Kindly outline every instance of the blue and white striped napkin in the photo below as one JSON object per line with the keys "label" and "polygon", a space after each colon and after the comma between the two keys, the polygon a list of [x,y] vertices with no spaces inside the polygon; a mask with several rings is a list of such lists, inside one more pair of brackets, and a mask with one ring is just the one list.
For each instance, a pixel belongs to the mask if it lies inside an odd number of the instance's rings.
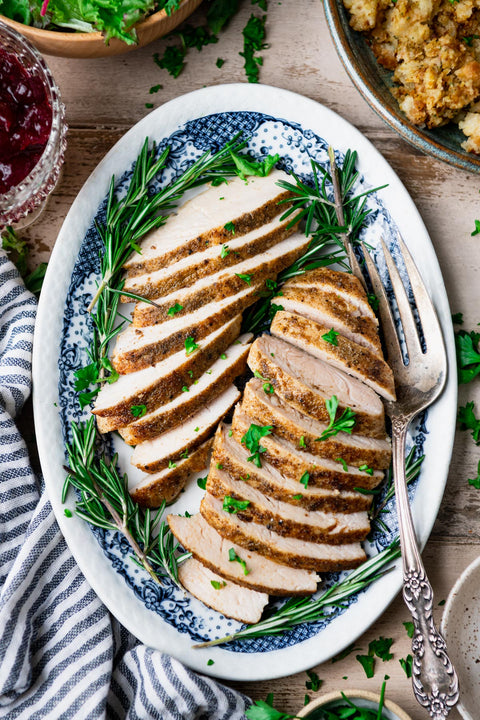
{"label": "blue and white striped napkin", "polygon": [[170,657],[141,644],[110,615],[83,577],[60,532],[44,489],[32,471],[26,446],[14,423],[31,391],[31,354],[37,301],[25,288],[15,267],[0,250],[0,718],[91,720],[111,718],[178,720],[241,720],[250,700],[206,677],[198,676]]}

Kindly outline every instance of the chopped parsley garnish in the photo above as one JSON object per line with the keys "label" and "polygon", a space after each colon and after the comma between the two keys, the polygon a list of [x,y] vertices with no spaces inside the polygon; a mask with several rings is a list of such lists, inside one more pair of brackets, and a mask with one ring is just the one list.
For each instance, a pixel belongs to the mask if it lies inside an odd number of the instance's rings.
{"label": "chopped parsley garnish", "polygon": [[227,584],[226,581],[219,581],[211,580],[211,584],[214,589],[216,590],[220,590],[224,588]]}
{"label": "chopped parsley garnish", "polygon": [[452,323],[456,325],[462,325],[463,323],[463,313],[456,313],[451,315]]}
{"label": "chopped parsley garnish", "polygon": [[194,27],[190,25],[185,25],[182,31],[178,31],[173,33],[181,38],[181,46],[167,46],[162,56],[158,53],[154,53],[154,61],[161,69],[165,69],[172,77],[177,78],[182,71],[185,65],[185,57],[189,48],[195,48],[200,51],[206,45],[218,42],[218,39],[214,33],[210,33],[208,27],[204,26]]}
{"label": "chopped parsley garnish", "polygon": [[363,472],[371,476],[373,475],[374,470],[371,468],[366,464],[362,464],[358,469]]}
{"label": "chopped parsley garnish", "polygon": [[479,220],[475,220],[474,223],[475,223],[475,227],[471,234],[471,236],[475,236],[480,233],[480,222]]}
{"label": "chopped parsley garnish", "polygon": [[208,659],[207,664],[207,666],[212,666],[214,664],[214,660],[212,659]]}
{"label": "chopped parsley garnish", "polygon": [[165,50],[163,56],[160,57],[160,53],[155,53],[153,57],[155,62],[161,69],[165,69],[172,77],[177,78],[183,70],[184,64],[184,58],[186,53],[185,49],[175,46],[168,46]]}
{"label": "chopped parsley garnish", "polygon": [[309,483],[310,475],[306,470],[306,473],[305,471],[300,479],[300,482],[306,489]]}
{"label": "chopped parsley garnish", "polygon": [[177,464],[171,460],[169,460],[168,465],[168,469],[173,469],[177,467]]}
{"label": "chopped parsley garnish", "polygon": [[333,658],[332,658],[331,662],[332,664],[344,659],[346,657],[354,651],[360,650],[362,648],[354,646],[356,645],[353,643],[350,645]]}
{"label": "chopped parsley garnish", "polygon": [[189,392],[189,387],[185,385],[185,386],[182,387],[182,392]]}
{"label": "chopped parsley garnish", "polygon": [[156,93],[160,90],[163,89],[163,85],[159,84],[153,86],[149,89],[149,93],[152,94]]}
{"label": "chopped parsley garnish", "polygon": [[302,494],[297,494],[292,496],[292,499],[296,500],[300,500],[304,497],[303,496]]}
{"label": "chopped parsley garnish", "polygon": [[177,303],[174,303],[176,304],[172,306],[168,309],[167,314],[168,316],[172,317],[183,309],[183,306]]}
{"label": "chopped parsley garnish", "polygon": [[145,104],[145,108],[150,109],[152,109],[154,106],[154,104],[150,102],[146,103]]}
{"label": "chopped parsley garnish", "polygon": [[[280,158],[279,154],[271,155],[267,155],[258,161],[248,155],[242,155],[232,152],[231,156],[234,162],[240,178],[245,179],[249,176],[267,177]],[[272,290],[276,289],[276,282],[268,278],[265,282],[267,289]]]}
{"label": "chopped parsley garnish", "polygon": [[413,638],[414,632],[414,623],[410,621],[405,621],[407,622],[403,622],[403,626],[404,626],[409,638]]}
{"label": "chopped parsley garnish", "polygon": [[228,495],[224,497],[223,504],[223,510],[231,514],[235,514],[239,511],[244,510],[250,505],[250,501],[246,500],[246,501],[237,500],[236,498]]}
{"label": "chopped parsley garnish", "polygon": [[227,359],[227,357],[226,353],[222,353],[220,356],[221,359],[223,360]]}
{"label": "chopped parsley garnish", "polygon": [[216,61],[216,67],[220,69],[223,65],[225,61],[225,60],[219,57]]}
{"label": "chopped parsley garnish", "polygon": [[193,379],[193,370],[187,370],[187,373],[190,377],[191,378]]}
{"label": "chopped parsley garnish", "polygon": [[476,444],[480,444],[480,419],[476,418],[474,410],[474,402],[470,401],[464,406],[460,406],[458,412],[457,419],[461,430],[471,430],[472,437]]}
{"label": "chopped parsley garnish", "polygon": [[223,259],[229,255],[230,254],[230,250],[227,245],[223,244],[221,250],[221,258]]}
{"label": "chopped parsley garnish", "polygon": [[303,435],[300,438],[299,443],[299,447],[301,448],[305,448],[306,446],[305,439]]}
{"label": "chopped parsley garnish", "polygon": [[235,273],[236,276],[240,279],[247,283],[249,285],[251,285],[251,281],[253,277],[253,274]]}
{"label": "chopped parsley garnish", "polygon": [[254,372],[254,376],[259,379],[264,383],[263,386],[263,391],[267,394],[273,394],[274,392],[274,388],[271,382],[266,378],[262,377],[262,376],[256,369]]}
{"label": "chopped parsley garnish", "polygon": [[365,672],[367,678],[372,678],[374,674],[375,660],[373,656],[367,655],[356,655],[356,659],[362,666]]}
{"label": "chopped parsley garnish", "polygon": [[476,489],[480,489],[480,462],[479,460],[477,467],[477,477],[468,479],[468,484],[472,486]]}
{"label": "chopped parsley garnish", "polygon": [[189,457],[189,450],[187,447],[180,455],[180,457],[183,459],[188,459]]}
{"label": "chopped parsley garnish", "polygon": [[216,464],[216,468],[221,470],[223,469],[223,465],[221,463],[217,462]]}
{"label": "chopped parsley garnish", "polygon": [[242,437],[241,441],[252,454],[248,457],[248,461],[253,462],[258,468],[262,468],[261,461],[261,454],[267,451],[266,449],[260,445],[261,438],[272,434],[273,426],[260,426],[252,423],[249,428],[246,434]]}
{"label": "chopped parsley garnish", "polygon": [[265,39],[265,22],[267,16],[257,17],[252,14],[242,32],[244,39],[244,45],[243,50],[240,54],[244,59],[244,67],[248,82],[257,83],[259,79],[259,67],[263,65],[263,58],[255,54],[266,48]]}
{"label": "chopped parsley garnish", "polygon": [[67,518],[71,518],[72,516],[72,512],[67,508],[64,509],[64,514]]}
{"label": "chopped parsley garnish", "polygon": [[317,673],[312,670],[307,670],[306,672],[308,676],[309,680],[305,682],[306,689],[316,692],[320,689],[323,681],[319,677]]}
{"label": "chopped parsley garnish", "polygon": [[336,421],[335,419],[338,406],[338,399],[334,394],[330,399],[326,399],[325,402],[326,407],[330,420],[329,425],[315,441],[322,441],[336,435],[340,432],[351,434],[356,421],[355,420],[356,413],[350,408],[346,408],[340,417]]}
{"label": "chopped parsley garnish", "polygon": [[370,642],[368,651],[370,655],[375,656],[382,660],[384,662],[391,660],[394,654],[390,653],[390,649],[393,643],[393,639],[380,636],[381,637]]}
{"label": "chopped parsley garnish", "polygon": [[412,654],[408,654],[406,658],[401,658],[400,657],[399,662],[407,677],[407,678],[411,678],[412,676],[413,660]]}
{"label": "chopped parsley garnish", "polygon": [[241,481],[245,481],[246,482],[249,478],[250,480],[250,474],[247,474],[245,477],[245,478],[241,476],[239,476],[239,478]]}
{"label": "chopped parsley garnish", "polygon": [[228,437],[232,437],[233,433],[234,432],[230,429],[228,433]]}
{"label": "chopped parsley garnish", "polygon": [[330,331],[322,335],[322,339],[331,344],[334,346],[338,346],[338,342],[337,338],[339,334],[338,332],[334,331],[333,327]]}
{"label": "chopped parsley garnish", "polygon": [[224,226],[224,229],[233,234],[235,234],[235,227],[234,223],[230,221],[231,222],[227,222]]}
{"label": "chopped parsley garnish", "polygon": [[348,466],[346,462],[343,458],[339,457],[340,458],[336,458],[335,462],[337,462],[341,464],[345,472],[348,472]]}
{"label": "chopped parsley garnish", "polygon": [[242,566],[243,570],[245,576],[249,574],[250,571],[247,569],[246,562],[239,557],[236,553],[234,549],[235,548],[230,548],[229,551],[229,561],[231,562],[235,561],[237,562]]}
{"label": "chopped parsley garnish", "polygon": [[199,348],[199,345],[194,341],[193,337],[187,337],[185,340],[185,346],[186,354],[187,356],[191,354]]}
{"label": "chopped parsley garnish", "polygon": [[199,431],[199,427],[197,426],[194,430],[194,432],[198,432]]}
{"label": "chopped parsley garnish", "polygon": [[473,45],[473,41],[474,39],[478,39],[480,36],[476,34],[474,34],[472,35],[463,37],[463,41],[466,45],[471,47]]}
{"label": "chopped parsley garnish", "polygon": [[143,417],[146,413],[147,409],[145,405],[133,405],[130,409],[131,414],[135,417],[139,418]]}
{"label": "chopped parsley garnish", "polygon": [[460,384],[464,384],[469,382],[475,378],[480,372],[480,354],[478,350],[480,339],[480,334],[473,331],[469,333],[460,329],[455,335],[455,342],[458,365],[458,379]]}
{"label": "chopped parsley garnish", "polygon": [[205,477],[197,479],[197,484],[200,489],[205,490],[206,490],[206,487],[208,476],[205,476]]}
{"label": "chopped parsley garnish", "polygon": [[379,307],[379,298],[373,293],[368,293],[367,295],[367,299],[370,306],[375,313],[378,311]]}

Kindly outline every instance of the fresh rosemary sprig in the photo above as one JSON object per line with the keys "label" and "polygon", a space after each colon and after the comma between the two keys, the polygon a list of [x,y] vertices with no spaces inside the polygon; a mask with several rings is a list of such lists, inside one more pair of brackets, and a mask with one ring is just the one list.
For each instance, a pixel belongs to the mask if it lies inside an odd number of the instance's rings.
{"label": "fresh rosemary sprig", "polygon": [[[416,453],[416,446],[413,446],[409,452],[405,460],[405,465],[406,481],[407,485],[414,481],[420,473],[422,464],[426,455],[415,457]],[[376,521],[381,522],[378,517],[381,513],[385,512],[385,507],[388,503],[395,495],[395,491],[392,467],[390,467],[388,473],[386,484],[387,491],[381,504],[376,508],[371,520],[379,519]]]}
{"label": "fresh rosemary sprig", "polygon": [[268,328],[275,311],[281,308],[281,297],[278,305],[272,305],[272,299],[279,294],[282,284],[288,280],[309,270],[334,264],[338,264],[346,270],[350,269],[347,261],[349,243],[354,244],[358,241],[359,234],[370,211],[365,206],[367,196],[386,186],[376,187],[355,195],[353,189],[359,176],[356,169],[357,155],[355,151],[347,150],[341,169],[336,165],[333,150],[330,154],[330,172],[316,161],[311,160],[313,186],[308,185],[293,173],[292,176],[295,182],[279,181],[278,185],[292,193],[293,197],[281,202],[290,204],[281,219],[292,217],[292,223],[303,221],[305,234],[313,237],[305,253],[290,266],[278,275],[276,282],[269,280],[260,294],[262,299],[244,313],[243,329],[257,334]]}
{"label": "fresh rosemary sprig", "polygon": [[62,501],[65,502],[69,487],[75,487],[81,496],[76,501],[75,511],[78,516],[93,526],[107,530],[119,531],[132,547],[135,562],[145,569],[156,583],[162,584],[160,577],[168,575],[175,584],[180,587],[178,576],[178,564],[190,557],[190,553],[177,554],[178,544],[165,521],[161,522],[166,508],[165,502],[153,513],[147,508],[144,512],[129,494],[127,475],[120,475],[116,467],[117,455],[108,460],[105,455],[97,455],[95,418],[91,416],[87,422],[82,424],[72,423],[72,441],[67,446],[69,467],[65,467],[67,474],[62,493]]}
{"label": "fresh rosemary sprig", "polygon": [[387,567],[391,562],[400,556],[399,539],[395,539],[385,550],[368,560],[342,580],[335,584],[316,599],[308,598],[293,598],[289,600],[269,617],[255,624],[244,628],[228,636],[192,646],[198,648],[224,644],[235,641],[245,640],[268,635],[277,635],[287,632],[295,626],[307,622],[315,622],[329,616],[328,608],[344,608],[343,602],[353,595],[364,590],[370,585],[392,569]]}

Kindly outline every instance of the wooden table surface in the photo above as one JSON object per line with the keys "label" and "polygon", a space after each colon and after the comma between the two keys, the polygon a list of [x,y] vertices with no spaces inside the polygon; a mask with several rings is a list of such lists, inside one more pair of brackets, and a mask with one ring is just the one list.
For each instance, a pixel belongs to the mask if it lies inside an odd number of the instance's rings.
{"label": "wooden table surface", "polygon": [[[412,149],[384,125],[358,94],[342,67],[329,36],[320,0],[269,0],[267,29],[269,49],[265,50],[260,82],[295,91],[330,107],[360,129],[389,161],[411,194],[430,232],[444,275],[452,312],[464,312],[465,327],[472,330],[480,320],[479,296],[480,240],[470,235],[476,217],[480,217],[478,177],[449,167]],[[149,112],[144,103],[153,102],[155,107],[175,97],[207,85],[244,81],[241,32],[252,9],[249,0],[243,0],[241,10],[217,43],[200,51],[190,50],[187,67],[176,81],[153,63],[153,52],[162,52],[167,42],[161,39],[148,47],[110,59],[88,60],[47,59],[59,85],[66,105],[69,126],[68,147],[63,177],[41,219],[25,233],[32,249],[31,265],[47,260],[69,207],[88,176],[112,145],[135,123]],[[468,433],[457,433],[445,497],[424,557],[438,601],[446,598],[457,576],[480,552],[479,492],[467,484],[467,478],[475,475],[480,453]],[[415,703],[411,688],[397,660],[410,652],[410,642],[401,623],[410,618],[399,597],[357,644],[366,651],[369,641],[381,635],[393,638],[394,659],[386,663],[378,661],[374,678],[368,680],[353,654],[337,664],[326,663],[316,669],[323,682],[321,692],[336,688],[357,687],[378,690],[386,672],[390,677],[387,696],[401,705],[417,720],[427,717],[427,713]],[[254,698],[265,698],[268,692],[274,692],[276,707],[292,713],[304,704],[306,674],[302,673],[271,682],[235,684]],[[460,389],[460,402],[480,399],[480,380]],[[196,25],[203,21],[204,11],[201,7],[190,20]],[[149,87],[161,83],[164,88],[150,96]],[[222,69],[216,67],[217,56],[226,59]],[[453,710],[451,718],[461,717]],[[440,607],[435,613],[440,621]]]}

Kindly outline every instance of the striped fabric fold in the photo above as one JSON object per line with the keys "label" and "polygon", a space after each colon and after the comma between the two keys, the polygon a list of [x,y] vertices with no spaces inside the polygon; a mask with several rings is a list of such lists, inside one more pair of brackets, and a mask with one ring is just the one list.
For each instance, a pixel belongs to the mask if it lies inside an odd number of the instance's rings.
{"label": "striped fabric fold", "polygon": [[60,532],[44,488],[37,480],[31,468],[26,446],[13,421],[20,412],[31,391],[31,354],[37,301],[25,288],[13,265],[0,250],[0,719],[74,718],[93,720],[105,718],[120,719],[197,720],[242,720],[250,701],[246,697],[208,678],[197,675],[169,656],[143,645],[111,616],[83,577]]}

